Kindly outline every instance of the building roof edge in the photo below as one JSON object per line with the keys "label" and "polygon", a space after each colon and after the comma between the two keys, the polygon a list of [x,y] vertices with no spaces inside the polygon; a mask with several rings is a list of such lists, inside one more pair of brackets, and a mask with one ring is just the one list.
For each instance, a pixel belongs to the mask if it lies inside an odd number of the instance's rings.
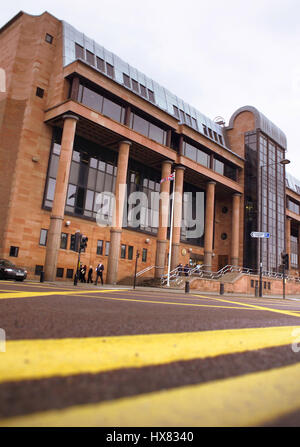
{"label": "building roof edge", "polygon": [[282,130],[272,122],[255,107],[248,105],[238,108],[233,114],[230,119],[229,124],[227,131],[233,128],[235,118],[241,113],[247,111],[253,113],[255,120],[255,128],[260,130],[266,134],[271,138],[277,143],[285,149],[287,148],[287,141],[286,136]]}

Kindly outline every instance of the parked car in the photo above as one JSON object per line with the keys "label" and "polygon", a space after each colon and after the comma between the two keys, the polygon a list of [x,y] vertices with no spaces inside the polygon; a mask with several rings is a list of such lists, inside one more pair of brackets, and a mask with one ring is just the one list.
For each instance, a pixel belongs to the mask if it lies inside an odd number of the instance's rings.
{"label": "parked car", "polygon": [[9,261],[5,259],[0,259],[0,279],[14,279],[19,281],[23,281],[27,276],[27,271],[24,269],[16,266],[12,263]]}

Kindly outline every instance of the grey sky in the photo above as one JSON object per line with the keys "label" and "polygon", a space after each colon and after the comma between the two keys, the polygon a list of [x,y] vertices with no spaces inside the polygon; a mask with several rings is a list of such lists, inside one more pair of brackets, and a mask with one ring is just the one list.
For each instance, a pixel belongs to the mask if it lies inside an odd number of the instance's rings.
{"label": "grey sky", "polygon": [[76,1],[15,0],[2,5],[0,27],[21,10],[36,15],[46,10],[58,18],[66,21],[174,93],[212,119],[220,115],[228,123],[231,116],[237,108],[247,105],[255,106],[286,133],[288,144],[287,157],[292,161],[287,170],[300,180],[300,153],[298,149],[300,108],[300,28],[299,24],[300,0],[253,0],[246,2],[239,0],[217,0],[213,2],[198,0],[125,0]]}

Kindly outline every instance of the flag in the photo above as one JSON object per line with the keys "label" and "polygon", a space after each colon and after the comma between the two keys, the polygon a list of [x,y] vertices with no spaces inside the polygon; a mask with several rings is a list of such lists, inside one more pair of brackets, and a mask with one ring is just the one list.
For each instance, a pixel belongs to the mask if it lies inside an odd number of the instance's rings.
{"label": "flag", "polygon": [[161,179],[160,183],[162,183],[166,181],[171,181],[175,179],[175,174],[174,172],[169,176],[168,176],[165,178]]}
{"label": "flag", "polygon": [[76,193],[74,193],[68,197],[68,199],[75,198],[76,198]]}

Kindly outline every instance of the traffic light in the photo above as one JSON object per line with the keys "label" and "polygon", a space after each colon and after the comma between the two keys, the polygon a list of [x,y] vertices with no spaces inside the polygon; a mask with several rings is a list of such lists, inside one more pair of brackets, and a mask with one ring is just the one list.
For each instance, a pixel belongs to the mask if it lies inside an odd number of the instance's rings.
{"label": "traffic light", "polygon": [[80,250],[81,251],[85,251],[86,246],[87,248],[88,237],[84,235],[81,235]]}
{"label": "traffic light", "polygon": [[75,234],[74,243],[74,250],[75,252],[79,252],[79,250],[81,242],[81,235],[79,231],[78,230]]}
{"label": "traffic light", "polygon": [[288,253],[282,253],[281,255],[282,259],[282,263],[286,271],[287,270],[289,269],[289,257]]}

